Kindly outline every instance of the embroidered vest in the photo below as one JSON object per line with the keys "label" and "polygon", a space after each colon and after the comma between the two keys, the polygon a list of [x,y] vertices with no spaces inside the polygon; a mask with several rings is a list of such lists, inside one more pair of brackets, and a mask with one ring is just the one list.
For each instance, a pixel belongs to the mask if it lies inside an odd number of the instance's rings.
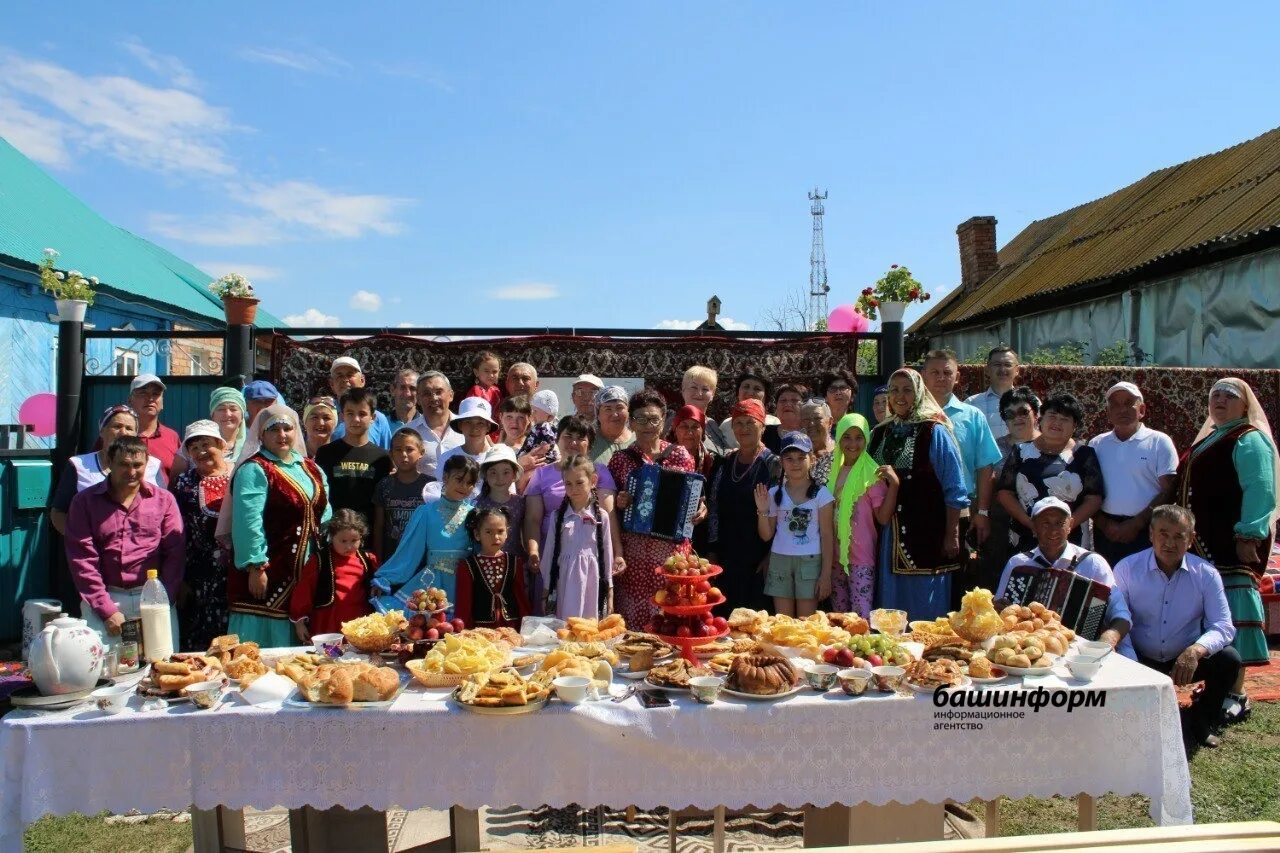
{"label": "embroidered vest", "polygon": [[465,561],[471,576],[472,588],[472,617],[476,626],[494,625],[500,622],[509,623],[515,622],[519,615],[516,604],[515,583],[517,569],[517,558],[505,552],[500,555],[505,559],[505,568],[501,583],[497,589],[493,587],[485,575],[475,554],[468,556]]}
{"label": "embroidered vest", "polygon": [[[1175,495],[1178,503],[1192,511],[1197,521],[1191,552],[1213,563],[1221,571],[1244,569],[1260,576],[1265,568],[1265,562],[1242,566],[1236,553],[1234,526],[1240,519],[1243,496],[1232,457],[1236,445],[1243,436],[1257,429],[1250,424],[1242,423],[1218,439],[1201,453],[1196,453],[1199,443],[1190,448],[1180,459]],[[1271,536],[1259,551],[1264,562],[1271,551]]]}
{"label": "embroidered vest", "polygon": [[949,560],[943,556],[943,539],[946,529],[946,506],[941,482],[932,466],[929,453],[932,431],[937,428],[946,428],[934,422],[915,423],[915,433],[901,442],[891,437],[892,425],[878,425],[873,431],[868,451],[879,464],[893,465],[900,479],[896,513],[889,523],[887,535],[891,536],[890,568],[893,573],[908,575],[939,575],[959,570],[960,564],[956,558]]}
{"label": "embroidered vest", "polygon": [[[313,600],[315,607],[327,607],[334,605],[336,593],[336,571],[334,566],[332,548],[321,545],[317,548],[318,568],[316,587]],[[355,554],[363,568],[363,576],[366,582],[373,576],[374,571],[363,550],[357,550]]]}
{"label": "embroidered vest", "polygon": [[314,462],[307,457],[302,460],[303,469],[314,486],[314,497],[308,499],[300,486],[280,470],[275,462],[258,453],[244,464],[257,464],[264,472],[267,483],[267,497],[262,520],[268,552],[267,591],[265,599],[257,599],[248,591],[248,571],[229,570],[227,589],[230,611],[276,618],[288,618],[289,600],[307,556],[309,546],[318,536],[318,529],[327,501],[322,475]]}

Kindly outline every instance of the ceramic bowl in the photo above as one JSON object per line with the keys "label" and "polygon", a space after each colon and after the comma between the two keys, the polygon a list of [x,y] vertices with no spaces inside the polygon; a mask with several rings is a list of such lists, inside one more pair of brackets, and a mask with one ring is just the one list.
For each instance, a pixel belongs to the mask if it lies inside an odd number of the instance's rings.
{"label": "ceramic bowl", "polygon": [[1099,661],[1113,650],[1109,643],[1098,641],[1076,640],[1076,656],[1090,660]]}
{"label": "ceramic bowl", "polygon": [[872,680],[873,676],[869,670],[858,668],[848,668],[840,670],[836,675],[841,688],[847,695],[856,696],[863,694]]}
{"label": "ceramic bowl", "polygon": [[313,634],[311,638],[315,653],[323,655],[325,652],[325,646],[338,646],[342,644],[344,640],[343,634],[338,633]]}
{"label": "ceramic bowl", "polygon": [[114,685],[103,687],[93,691],[89,697],[94,701],[98,709],[105,714],[112,715],[122,712],[127,706],[129,697],[135,692],[136,687],[132,684],[126,685]]}
{"label": "ceramic bowl", "polygon": [[569,704],[578,704],[585,701],[591,680],[582,676],[560,676],[551,681],[558,699]]}
{"label": "ceramic bowl", "polygon": [[1081,680],[1088,681],[1095,677],[1101,666],[1101,662],[1093,658],[1077,655],[1065,658],[1065,664],[1073,677]]}
{"label": "ceramic bowl", "polygon": [[221,699],[224,691],[224,684],[220,681],[207,681],[191,685],[185,688],[185,693],[196,707],[203,709],[209,709],[215,707]]}
{"label": "ceramic bowl", "polygon": [[895,692],[902,683],[905,677],[905,668],[896,666],[877,666],[871,668],[872,679],[877,689],[881,692]]}
{"label": "ceramic bowl", "polygon": [[689,682],[692,695],[697,702],[704,704],[713,704],[717,699],[725,682],[717,676],[694,676]]}
{"label": "ceramic bowl", "polygon": [[826,691],[835,685],[839,668],[829,664],[816,664],[804,672],[805,678],[811,688],[820,691]]}

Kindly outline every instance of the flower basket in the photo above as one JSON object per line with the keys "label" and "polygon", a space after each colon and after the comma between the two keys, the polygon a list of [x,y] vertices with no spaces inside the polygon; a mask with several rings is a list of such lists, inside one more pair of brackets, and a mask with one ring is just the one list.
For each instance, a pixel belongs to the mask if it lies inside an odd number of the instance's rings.
{"label": "flower basket", "polygon": [[907,305],[912,302],[926,302],[932,297],[924,289],[923,285],[915,279],[907,267],[894,264],[874,285],[863,290],[856,304],[857,310],[869,319],[874,320],[877,316],[885,322],[901,322]]}
{"label": "flower basket", "polygon": [[905,311],[907,307],[907,302],[886,301],[882,301],[879,305],[880,319],[884,322],[902,322]]}
{"label": "flower basket", "polygon": [[88,301],[81,299],[54,299],[59,322],[71,321],[84,323],[88,305]]}
{"label": "flower basket", "polygon": [[260,299],[249,297],[225,296],[222,299],[226,321],[230,325],[253,325]]}

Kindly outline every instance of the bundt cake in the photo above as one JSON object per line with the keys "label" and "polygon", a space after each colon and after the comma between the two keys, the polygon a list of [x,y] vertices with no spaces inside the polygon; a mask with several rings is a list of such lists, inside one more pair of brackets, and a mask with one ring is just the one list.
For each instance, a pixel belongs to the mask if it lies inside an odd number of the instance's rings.
{"label": "bundt cake", "polygon": [[730,668],[726,684],[732,690],[760,695],[784,693],[792,689],[797,680],[797,672],[786,658],[775,654],[762,653],[741,655],[735,658]]}

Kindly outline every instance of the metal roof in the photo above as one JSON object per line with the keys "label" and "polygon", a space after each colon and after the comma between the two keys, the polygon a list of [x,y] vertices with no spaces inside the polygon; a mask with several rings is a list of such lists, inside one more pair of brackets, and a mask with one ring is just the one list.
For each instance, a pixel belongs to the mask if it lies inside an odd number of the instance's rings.
{"label": "metal roof", "polygon": [[1207,247],[1238,242],[1280,226],[1280,132],[1280,127],[1233,147],[1160,170],[1109,195],[1031,224],[998,252],[999,270],[968,293],[958,288],[912,326],[912,332],[959,326],[983,319],[993,319],[1030,308],[1024,301],[1129,274],[1150,264]]}
{"label": "metal roof", "polygon": [[[220,323],[224,320],[221,303],[206,287],[215,278],[160,247],[107,221],[0,137],[0,255],[38,265],[47,246],[59,250],[58,267],[97,276],[103,289],[167,306],[194,317]],[[259,307],[257,325],[278,326],[284,323]]]}

